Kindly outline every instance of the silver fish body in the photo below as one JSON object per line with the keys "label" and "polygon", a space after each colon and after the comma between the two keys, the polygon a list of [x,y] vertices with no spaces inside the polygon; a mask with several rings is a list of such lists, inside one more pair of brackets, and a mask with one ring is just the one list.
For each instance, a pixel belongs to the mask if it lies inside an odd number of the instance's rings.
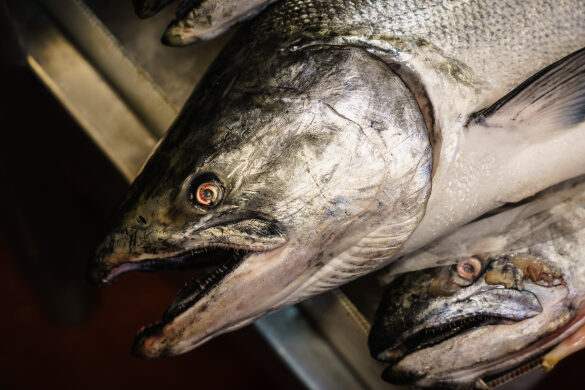
{"label": "silver fish body", "polygon": [[[491,241],[493,246],[489,253],[471,255],[464,250],[449,260],[457,264],[403,274],[390,284],[380,305],[370,333],[369,344],[373,357],[391,364],[382,375],[388,382],[415,385],[421,387],[486,388],[501,383],[500,375],[527,364],[533,366],[532,362],[585,325],[585,265],[582,260],[585,253],[585,185],[579,184],[577,193],[570,194],[571,188],[564,189],[555,196],[566,195],[565,199],[548,209],[538,210],[547,200],[533,206],[533,214],[523,217],[515,209],[480,222],[476,229],[481,229],[486,234],[481,238],[474,236],[474,226],[466,227],[469,240],[481,246],[480,241]],[[468,275],[460,268],[467,263],[476,265],[476,274]],[[530,208],[522,207],[526,213]]]}
{"label": "silver fish body", "polygon": [[[508,99],[502,110],[488,110],[486,115],[475,116],[540,69],[585,45],[585,4],[576,0],[548,3],[533,1],[343,1],[292,0],[275,3],[234,38],[189,99],[178,119],[137,178],[121,208],[117,224],[98,249],[90,271],[91,279],[106,282],[125,271],[208,261],[224,263],[205,280],[194,281],[180,293],[159,324],[140,333],[134,346],[137,355],[153,357],[184,352],[223,332],[243,326],[266,313],[350,281],[391,261],[399,250],[409,251],[501,204],[517,200],[585,171],[585,156],[582,152],[585,128],[580,121],[568,125],[551,114],[552,125],[532,132],[539,135],[524,137],[533,127],[505,119],[525,108],[526,99]],[[553,111],[563,113],[566,107],[552,104]]]}

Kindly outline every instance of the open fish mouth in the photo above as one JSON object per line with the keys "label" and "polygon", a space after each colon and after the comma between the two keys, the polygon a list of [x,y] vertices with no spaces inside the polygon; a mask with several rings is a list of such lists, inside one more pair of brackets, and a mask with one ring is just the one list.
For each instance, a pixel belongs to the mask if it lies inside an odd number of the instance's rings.
{"label": "open fish mouth", "polygon": [[[243,262],[253,251],[233,249],[222,249],[219,252],[225,255],[223,263],[215,268],[212,272],[201,276],[194,279],[190,282],[181,290],[163,315],[163,322],[168,322],[185,311],[186,309],[194,304],[213,288],[226,276]],[[219,251],[216,249],[211,252]]]}
{"label": "open fish mouth", "polygon": [[[388,382],[398,385],[414,385],[425,388],[477,389],[486,390],[496,388],[509,382],[525,374],[542,365],[547,353],[561,341],[581,327],[585,321],[585,317],[578,316],[551,333],[536,339],[533,343],[510,354],[503,355],[491,361],[477,362],[466,367],[454,368],[441,374],[427,374],[413,370],[406,370],[400,366],[401,361],[418,349],[410,351],[394,361],[392,365],[385,369],[382,376]],[[480,325],[471,325],[473,321],[469,321],[469,325],[466,330],[462,330],[433,343],[420,348],[421,349],[433,346],[459,335]],[[488,325],[502,325],[507,321],[499,322],[496,318],[495,322],[486,321],[482,323],[478,320],[477,324]]]}
{"label": "open fish mouth", "polygon": [[220,268],[228,263],[232,263],[233,259],[241,259],[251,253],[256,251],[246,248],[241,248],[217,246],[211,246],[188,250],[167,256],[155,256],[149,257],[139,260],[130,260],[123,262],[109,270],[103,269],[101,278],[90,276],[90,280],[92,280],[98,284],[109,284],[122,275],[131,272],[155,272],[171,270],[184,270],[210,268],[215,267]]}
{"label": "open fish mouth", "polygon": [[[526,312],[524,319],[498,315],[473,315],[451,321],[445,324],[426,326],[408,333],[396,344],[379,354],[379,359],[391,364],[382,373],[383,379],[393,384],[402,385],[414,385],[425,388],[490,389],[504,384],[541,365],[551,349],[582,327],[585,320],[582,310],[565,300],[558,300],[552,304],[545,298],[541,312],[537,314]],[[565,287],[541,287],[541,290],[549,290],[551,298],[564,296]]]}
{"label": "open fish mouth", "polygon": [[109,284],[120,276],[126,273],[138,271],[143,272],[156,272],[170,270],[184,270],[200,268],[216,267],[221,268],[228,263],[232,263],[231,259],[244,257],[252,251],[244,249],[240,249],[225,247],[210,247],[189,250],[166,257],[154,257],[136,261],[130,261],[124,262],[110,270],[101,270],[102,276],[99,278],[89,277],[99,284]]}
{"label": "open fish mouth", "polygon": [[[183,259],[182,269],[197,267],[201,266],[198,257],[205,256],[205,261],[211,261],[217,266],[210,272],[194,278],[181,289],[164,313],[161,320],[151,325],[143,327],[139,330],[132,348],[133,355],[142,357],[143,342],[151,335],[161,332],[163,327],[191,307],[212,290],[229,274],[245,261],[248,256],[253,253],[261,253],[249,250],[228,248],[215,248],[202,249],[195,251],[189,251],[179,256],[174,256],[166,260],[171,262],[164,265],[165,260],[160,259],[154,260],[155,268],[159,270],[170,267],[176,269],[175,263],[179,259]],[[146,260],[145,266],[150,267],[152,263]],[[217,261],[221,259],[221,264],[217,265]],[[154,271],[154,269],[147,269],[147,271]]]}
{"label": "open fish mouth", "polygon": [[[424,348],[428,348],[473,329],[483,326],[490,325],[510,324],[539,314],[543,310],[536,296],[532,292],[503,288],[492,288],[480,291],[461,300],[452,302],[436,310],[431,310],[419,324],[411,324],[409,329],[397,339],[370,339],[371,354],[377,359],[384,362],[395,364],[406,356]],[[379,332],[380,323],[375,323],[372,330],[372,334]],[[470,310],[465,307],[471,306],[475,308]],[[443,312],[446,307],[450,308],[447,312]],[[438,318],[431,322],[432,318]]]}
{"label": "open fish mouth", "polygon": [[[447,340],[453,338],[478,327],[490,325],[511,324],[515,319],[496,316],[484,315],[482,314],[458,319],[445,324],[424,328],[416,331],[407,337],[397,346],[386,350],[378,355],[378,359],[386,363],[390,363],[390,366],[384,370],[382,377],[385,381],[397,385],[411,385],[418,382],[426,376],[419,373],[400,369],[398,364],[408,356],[418,351],[426,348],[430,348]],[[501,375],[495,375],[490,379],[496,381]],[[452,384],[448,383],[444,387],[452,387]],[[437,382],[436,386],[442,386]]]}
{"label": "open fish mouth", "polygon": [[404,338],[399,344],[383,350],[377,355],[378,360],[389,363],[396,363],[407,355],[424,348],[431,347],[445,340],[461,334],[464,332],[479,326],[508,323],[513,319],[496,316],[492,316],[481,314],[454,320],[448,323],[438,325],[417,330]]}
{"label": "open fish mouth", "polygon": [[[164,326],[170,323],[190,308],[196,305],[201,299],[210,294],[223,280],[240,266],[252,255],[259,256],[268,255],[283,245],[272,247],[261,250],[257,247],[227,246],[212,245],[170,254],[169,256],[159,255],[151,257],[143,255],[144,259],[137,260],[130,258],[117,264],[117,266],[109,268],[98,263],[98,269],[93,268],[89,278],[100,284],[108,284],[123,274],[136,271],[143,272],[154,272],[168,270],[187,270],[191,269],[210,270],[194,278],[181,289],[163,314],[161,320],[151,325],[142,327],[138,332],[132,350],[134,355],[140,357],[155,357],[143,352],[149,349],[148,340],[155,334],[159,335],[164,333]],[[157,355],[157,357],[167,356],[164,352]]]}

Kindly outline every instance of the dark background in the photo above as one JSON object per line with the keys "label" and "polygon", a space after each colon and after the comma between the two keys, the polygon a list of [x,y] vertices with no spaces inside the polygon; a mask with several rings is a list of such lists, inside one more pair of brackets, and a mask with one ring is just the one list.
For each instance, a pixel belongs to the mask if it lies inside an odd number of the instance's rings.
{"label": "dark background", "polygon": [[[85,268],[92,249],[106,229],[110,213],[121,199],[127,187],[123,179],[27,67],[0,0],[0,265],[0,310],[2,317],[0,324],[0,389],[50,388],[73,389],[81,388],[96,389],[163,388],[226,389],[240,388],[269,389],[301,389],[300,383],[252,327],[220,337],[183,356],[150,361],[135,359],[130,354],[130,346],[136,331],[141,325],[157,320],[187,278],[171,273],[143,274],[138,273],[126,275],[113,285],[99,289],[85,283]],[[565,361],[537,389],[552,389],[560,386],[575,387],[585,379],[582,367],[585,355],[581,353]]]}

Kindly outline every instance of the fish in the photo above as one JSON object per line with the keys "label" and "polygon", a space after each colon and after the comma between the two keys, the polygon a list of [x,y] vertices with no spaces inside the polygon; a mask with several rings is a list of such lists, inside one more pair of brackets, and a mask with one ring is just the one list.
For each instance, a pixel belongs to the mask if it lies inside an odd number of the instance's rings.
{"label": "fish", "polygon": [[[277,0],[182,0],[178,6],[175,19],[171,21],[161,39],[163,44],[171,46],[184,46],[203,41],[214,39],[231,28],[252,18]],[[139,17],[144,18],[151,17],[172,1],[166,0],[133,0],[135,11]]]}
{"label": "fish", "polygon": [[[504,383],[540,365],[550,371],[558,361],[584,347],[582,337],[585,327],[585,204],[585,186],[582,181],[577,187],[564,187],[553,197],[558,203],[544,210],[551,198],[539,200],[539,204],[524,206],[486,219],[465,228],[470,242],[467,250],[453,249],[450,264],[400,275],[388,285],[375,316],[369,335],[368,344],[373,357],[388,364],[382,375],[387,382],[427,388],[488,389]],[[491,241],[492,249],[485,253],[472,252],[474,244],[478,248]],[[485,234],[482,238],[474,233],[483,230]]]}
{"label": "fish", "polygon": [[152,358],[183,353],[225,332],[237,329],[272,311],[336,287],[375,270],[496,207],[523,199],[553,184],[581,174],[585,169],[585,127],[582,123],[583,52],[577,51],[585,45],[585,3],[570,0],[546,4],[536,1],[365,1],[285,0],[274,3],[240,30],[217,58],[135,180],[89,266],[88,275],[95,283],[107,283],[126,272],[216,264],[217,268],[207,276],[188,283],[171,304],[159,323],[141,330],[134,341],[134,355]]}

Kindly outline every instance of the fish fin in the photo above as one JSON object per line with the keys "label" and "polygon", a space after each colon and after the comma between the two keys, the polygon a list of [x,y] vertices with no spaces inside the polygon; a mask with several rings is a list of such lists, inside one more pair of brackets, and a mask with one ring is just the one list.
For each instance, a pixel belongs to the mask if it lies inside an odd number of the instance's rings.
{"label": "fish fin", "polygon": [[532,131],[537,130],[540,134],[553,131],[571,128],[585,120],[585,49],[581,49],[554,63],[532,76],[489,108],[472,115],[469,123],[492,128],[520,128]]}

